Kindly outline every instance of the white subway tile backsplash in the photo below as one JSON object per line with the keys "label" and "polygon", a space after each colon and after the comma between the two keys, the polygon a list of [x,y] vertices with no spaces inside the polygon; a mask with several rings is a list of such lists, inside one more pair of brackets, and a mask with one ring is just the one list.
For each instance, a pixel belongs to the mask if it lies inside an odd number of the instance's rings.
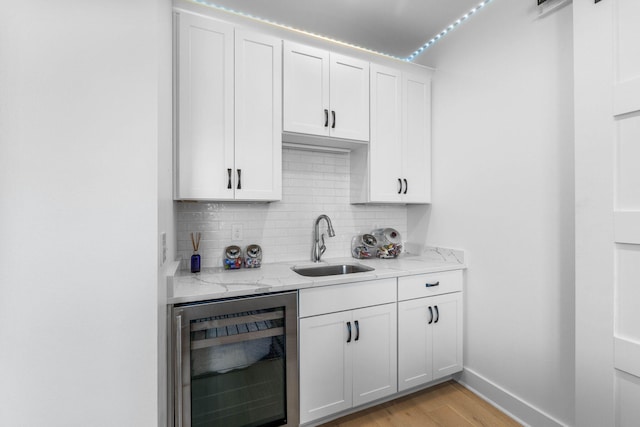
{"label": "white subway tile backsplash", "polygon": [[[314,152],[291,149],[283,149],[283,196],[281,201],[269,203],[218,202],[204,203],[177,202],[177,245],[178,255],[183,261],[182,268],[189,268],[188,261],[193,252],[190,233],[201,232],[200,252],[203,268],[222,266],[224,248],[233,244],[245,249],[249,244],[257,243],[263,248],[263,262],[304,261],[310,260],[313,236],[313,225],[317,216],[324,213],[331,218],[336,234],[335,238],[326,238],[325,258],[350,256],[351,239],[355,235],[369,232],[375,228],[384,227],[395,227],[405,238],[407,233],[407,210],[405,205],[350,205],[349,200],[349,154]],[[231,241],[231,224],[241,224],[243,229],[243,241]],[[323,222],[322,231],[326,230]]]}

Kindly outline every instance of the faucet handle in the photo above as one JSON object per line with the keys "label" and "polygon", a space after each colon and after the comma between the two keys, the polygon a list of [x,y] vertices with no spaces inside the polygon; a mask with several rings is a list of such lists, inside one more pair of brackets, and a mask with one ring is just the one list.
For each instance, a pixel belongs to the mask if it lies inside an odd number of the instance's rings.
{"label": "faucet handle", "polygon": [[325,239],[325,235],[323,232],[321,236],[321,240],[322,244],[319,247],[319,254],[320,256],[323,255],[326,250]]}

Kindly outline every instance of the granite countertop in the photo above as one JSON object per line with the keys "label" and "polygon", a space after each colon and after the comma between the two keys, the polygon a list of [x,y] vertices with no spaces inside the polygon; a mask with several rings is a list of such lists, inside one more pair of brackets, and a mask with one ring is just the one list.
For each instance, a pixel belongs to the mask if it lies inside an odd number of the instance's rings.
{"label": "granite countertop", "polygon": [[370,259],[336,258],[323,260],[320,264],[328,264],[357,263],[372,267],[373,271],[343,275],[316,277],[304,277],[292,271],[292,267],[319,265],[310,261],[296,261],[277,263],[265,263],[260,268],[252,269],[226,270],[222,268],[214,268],[204,269],[199,273],[194,274],[187,271],[177,269],[178,262],[172,274],[168,276],[168,304],[184,303],[224,298],[302,289],[312,287],[332,285],[426,273],[462,269],[466,268],[463,251],[440,248],[426,248],[422,253],[415,255],[405,253],[394,259]]}

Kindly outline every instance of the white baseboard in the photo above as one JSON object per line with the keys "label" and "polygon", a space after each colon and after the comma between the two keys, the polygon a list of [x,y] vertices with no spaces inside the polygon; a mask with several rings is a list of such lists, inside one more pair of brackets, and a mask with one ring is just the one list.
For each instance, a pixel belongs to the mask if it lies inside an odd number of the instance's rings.
{"label": "white baseboard", "polygon": [[465,368],[463,372],[455,376],[456,381],[473,392],[517,421],[525,426],[542,427],[565,427],[565,424],[559,421],[494,383],[472,370]]}

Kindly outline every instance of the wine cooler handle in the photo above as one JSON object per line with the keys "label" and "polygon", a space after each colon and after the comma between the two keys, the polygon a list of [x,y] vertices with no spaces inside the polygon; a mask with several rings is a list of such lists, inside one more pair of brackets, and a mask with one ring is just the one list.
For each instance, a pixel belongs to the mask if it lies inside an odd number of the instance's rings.
{"label": "wine cooler handle", "polygon": [[176,315],[175,320],[176,329],[175,336],[176,343],[175,344],[176,355],[175,360],[175,376],[174,380],[175,382],[174,386],[175,394],[175,409],[177,413],[175,416],[177,421],[176,427],[183,427],[182,400],[182,353],[181,349],[182,341],[181,332],[182,326],[182,315]]}

